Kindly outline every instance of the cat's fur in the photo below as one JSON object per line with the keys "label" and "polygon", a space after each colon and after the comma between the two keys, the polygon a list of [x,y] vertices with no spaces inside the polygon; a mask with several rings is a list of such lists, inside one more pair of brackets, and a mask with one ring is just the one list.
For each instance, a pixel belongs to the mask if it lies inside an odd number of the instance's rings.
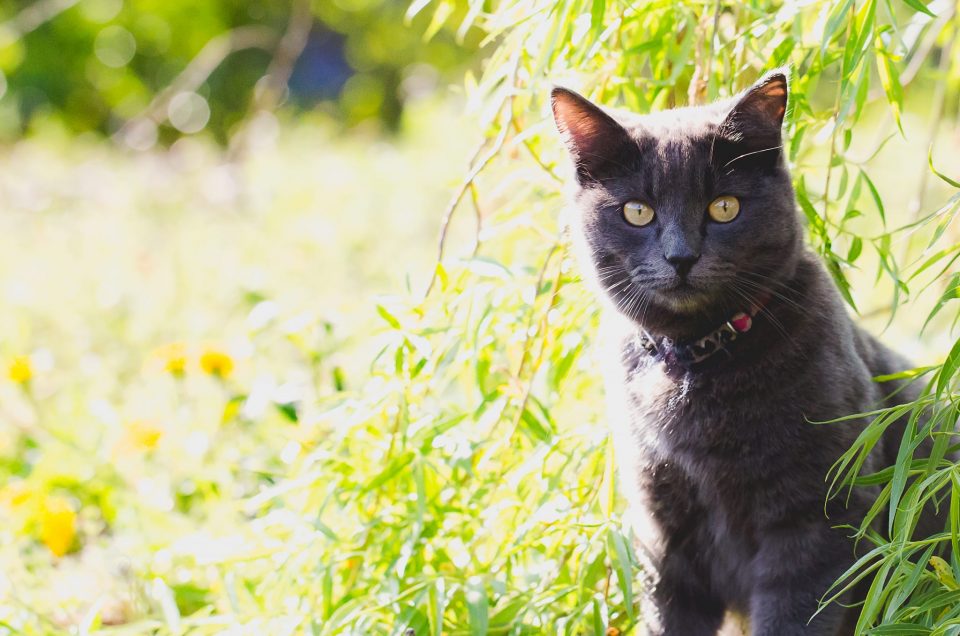
{"label": "cat's fur", "polygon": [[[896,381],[878,384],[871,378],[912,367],[853,323],[821,260],[805,247],[790,178],[782,153],[781,126],[787,103],[787,78],[774,71],[737,98],[705,107],[677,109],[644,116],[601,109],[575,93],[559,88],[553,91],[554,116],[575,163],[575,230],[585,266],[614,310],[603,331],[616,342],[617,370],[608,387],[622,488],[629,501],[648,580],[644,617],[650,633],[672,636],[716,635],[727,611],[747,616],[752,634],[762,636],[851,634],[857,611],[834,602],[810,622],[825,591],[855,560],[850,530],[835,526],[858,525],[878,492],[864,487],[827,501],[827,472],[867,423],[860,419],[829,425],[812,424],[914,398],[915,392]],[[768,298],[753,324],[721,353],[698,364],[682,364],[663,353],[673,345],[702,336],[761,298]],[[893,426],[863,470],[871,472],[893,462],[903,426]],[[742,206],[738,217],[725,225],[711,221],[705,211],[720,194],[737,196]],[[627,200],[641,200],[656,209],[656,219],[647,227],[630,226],[621,210]],[[637,343],[640,326],[661,343],[661,352],[650,353]]]}

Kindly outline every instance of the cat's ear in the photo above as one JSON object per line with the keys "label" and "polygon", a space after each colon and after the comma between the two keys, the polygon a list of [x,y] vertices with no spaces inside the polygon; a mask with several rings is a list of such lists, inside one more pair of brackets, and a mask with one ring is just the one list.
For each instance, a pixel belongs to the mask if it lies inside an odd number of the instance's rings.
{"label": "cat's ear", "polygon": [[718,129],[717,140],[730,152],[736,152],[740,154],[718,157],[729,161],[750,158],[750,162],[773,164],[779,158],[782,145],[782,136],[781,129],[787,105],[788,93],[788,83],[786,73],[780,69],[767,74],[746,91],[736,103]]}
{"label": "cat's ear", "polygon": [[625,156],[635,146],[628,132],[610,116],[584,97],[568,89],[557,87],[550,93],[554,119],[575,164],[578,180],[583,184],[595,181],[623,168]]}

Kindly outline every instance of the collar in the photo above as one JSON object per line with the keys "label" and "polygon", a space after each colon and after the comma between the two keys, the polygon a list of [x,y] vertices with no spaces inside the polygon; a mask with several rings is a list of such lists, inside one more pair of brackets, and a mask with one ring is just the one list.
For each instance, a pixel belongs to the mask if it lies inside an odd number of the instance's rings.
{"label": "collar", "polygon": [[696,340],[684,342],[678,342],[666,337],[656,338],[641,327],[638,336],[639,345],[651,355],[658,355],[668,362],[678,362],[686,366],[697,364],[710,358],[721,351],[732,357],[727,346],[739,337],[751,330],[755,316],[760,312],[769,300],[769,295],[756,301],[748,307],[735,313],[726,321],[717,328]]}

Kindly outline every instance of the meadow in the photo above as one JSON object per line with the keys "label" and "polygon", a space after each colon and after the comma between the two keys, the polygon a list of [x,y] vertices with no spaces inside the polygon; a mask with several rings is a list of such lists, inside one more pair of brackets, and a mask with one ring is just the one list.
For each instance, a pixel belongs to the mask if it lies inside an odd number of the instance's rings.
{"label": "meadow", "polygon": [[[291,123],[277,136],[263,138],[249,158],[231,163],[216,145],[186,139],[167,151],[134,155],[98,142],[65,142],[54,134],[18,143],[3,160],[3,332],[2,531],[1,628],[14,633],[387,633],[445,623],[475,633],[510,630],[565,596],[578,599],[578,621],[605,622],[631,575],[629,550],[613,518],[612,476],[596,378],[576,372],[594,308],[586,299],[573,317],[585,322],[532,350],[532,335],[554,318],[542,296],[574,276],[568,263],[552,283],[526,264],[512,270],[489,259],[465,260],[436,284],[447,300],[421,301],[435,258],[439,213],[464,168],[448,157],[466,156],[463,116],[450,104],[431,103],[415,111],[404,139],[336,138],[322,121]],[[554,366],[546,383],[563,416],[556,418],[512,376],[531,378],[548,354]],[[521,216],[487,228],[528,244],[543,242],[541,226]],[[473,231],[455,227],[450,238],[467,250]],[[622,561],[606,561],[611,546]],[[491,595],[507,599],[487,607]]]}
{"label": "meadow", "polygon": [[[931,412],[938,430],[911,431],[953,443],[960,349],[956,342],[960,127],[948,97],[957,95],[957,12],[945,3],[881,2],[746,3],[569,1],[561,5],[515,0],[489,11],[476,3],[414,2],[407,15],[435,36],[450,25],[489,37],[481,68],[408,102],[394,132],[377,125],[346,126],[339,110],[286,108],[260,114],[241,150],[222,141],[223,131],[166,136],[153,148],[136,150],[60,116],[40,114],[0,155],[0,634],[354,634],[359,635],[630,634],[638,622],[640,580],[617,486],[616,453],[607,433],[596,334],[600,312],[570,250],[563,195],[569,167],[545,102],[552,83],[568,84],[600,100],[643,110],[734,94],[768,65],[793,65],[787,151],[812,247],[824,258],[862,323],[914,360],[929,389],[915,412]],[[884,534],[860,530],[874,549],[850,576],[873,577],[860,634],[956,634],[960,561],[932,560],[926,543],[902,536],[919,501],[936,495],[951,508],[951,527],[932,542],[959,541],[960,482],[950,461],[914,466],[908,453],[887,473],[859,477],[857,459],[884,420],[881,413],[834,473],[839,489],[866,479],[885,484],[880,503],[895,502]],[[904,82],[914,58],[928,62]]]}

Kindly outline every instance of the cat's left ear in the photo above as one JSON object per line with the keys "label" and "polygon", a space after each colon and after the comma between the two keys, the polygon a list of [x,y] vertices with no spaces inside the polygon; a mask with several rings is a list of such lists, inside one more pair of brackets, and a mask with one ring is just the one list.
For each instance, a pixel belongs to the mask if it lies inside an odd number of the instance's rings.
{"label": "cat's left ear", "polygon": [[735,146],[740,155],[747,153],[764,154],[763,158],[749,154],[754,161],[776,162],[782,143],[781,129],[787,105],[788,93],[788,84],[786,72],[782,70],[776,70],[767,74],[747,90],[731,110],[719,128],[717,134],[717,140],[729,146]]}
{"label": "cat's left ear", "polygon": [[578,181],[583,185],[597,181],[623,168],[635,145],[627,131],[607,113],[584,97],[568,89],[557,87],[551,92],[551,103],[556,125],[575,164]]}

